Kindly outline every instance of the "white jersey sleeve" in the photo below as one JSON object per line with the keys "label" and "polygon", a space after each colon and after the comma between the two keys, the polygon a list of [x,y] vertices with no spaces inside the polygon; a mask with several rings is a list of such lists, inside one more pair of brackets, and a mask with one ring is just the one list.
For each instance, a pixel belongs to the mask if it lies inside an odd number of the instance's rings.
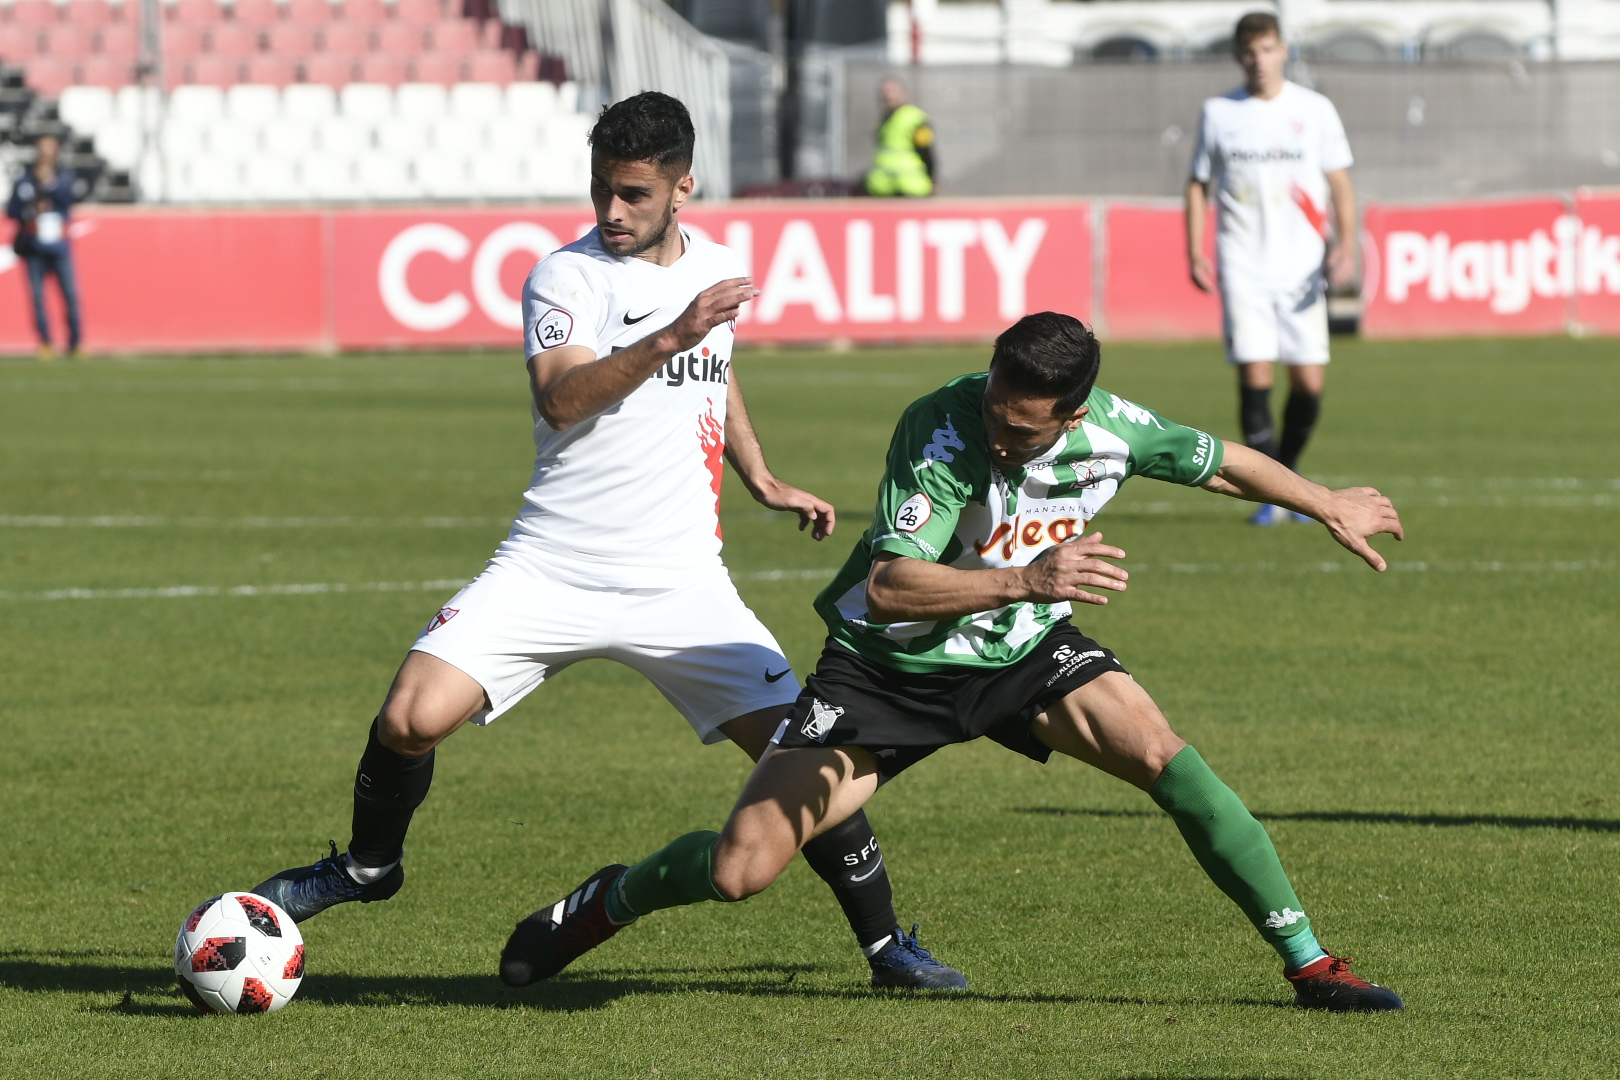
{"label": "white jersey sleeve", "polygon": [[1201,111],[1197,135],[1190,166],[1190,179],[1207,185],[1213,177],[1212,158],[1212,145],[1214,130],[1211,121],[1209,104],[1206,102]]}
{"label": "white jersey sleeve", "polygon": [[571,259],[554,257],[542,260],[526,279],[522,295],[522,306],[525,334],[525,358],[531,358],[545,351],[564,346],[581,346],[598,353],[605,312],[598,290],[592,288],[582,268]]}

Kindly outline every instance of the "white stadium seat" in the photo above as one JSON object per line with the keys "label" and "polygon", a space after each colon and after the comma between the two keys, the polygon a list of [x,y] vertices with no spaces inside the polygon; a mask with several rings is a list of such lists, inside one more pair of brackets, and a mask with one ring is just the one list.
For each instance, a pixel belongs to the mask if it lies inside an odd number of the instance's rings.
{"label": "white stadium seat", "polygon": [[417,157],[414,162],[416,178],[423,191],[428,197],[440,199],[467,199],[471,194],[466,158],[459,155],[445,155],[429,152]]}
{"label": "white stadium seat", "polygon": [[134,168],[140,155],[141,145],[140,131],[137,126],[119,119],[113,119],[101,127],[94,136],[94,145],[96,153],[106,160],[113,168],[127,170]]}
{"label": "white stadium seat", "polygon": [[514,82],[505,89],[506,113],[516,117],[548,117],[559,109],[556,88],[550,82]]}
{"label": "white stadium seat", "polygon": [[316,127],[307,121],[284,118],[275,118],[265,124],[262,130],[262,145],[267,154],[297,160],[310,156],[315,151]]}
{"label": "white stadium seat", "polygon": [[305,158],[301,168],[303,188],[309,198],[326,201],[344,201],[361,199],[365,193],[356,179],[354,163],[349,158],[322,155]]}
{"label": "white stadium seat", "polygon": [[301,200],[305,195],[296,161],[291,158],[265,154],[247,160],[243,168],[247,195],[254,199],[273,202],[285,202]]}
{"label": "white stadium seat", "polygon": [[546,124],[546,146],[561,150],[576,148],[588,151],[588,138],[595,118],[582,114],[576,113],[560,113],[549,118]]}
{"label": "white stadium seat", "polygon": [[140,123],[143,118],[143,100],[145,108],[145,116],[154,122],[162,108],[162,96],[158,88],[129,86],[119,90],[115,96],[115,112],[120,119],[132,123]]}
{"label": "white stadium seat", "polygon": [[452,87],[449,96],[449,107],[450,115],[463,121],[482,123],[499,115],[504,109],[503,93],[500,85],[491,83],[459,83]]}
{"label": "white stadium seat", "polygon": [[176,162],[182,162],[203,155],[205,133],[202,127],[171,120],[163,126],[159,139],[159,143],[164,156]]}
{"label": "white stadium seat", "polygon": [[587,192],[589,177],[589,157],[579,149],[552,149],[548,148],[532,152],[525,156],[525,177],[530,189],[536,196],[554,198],[583,198]]}
{"label": "white stadium seat", "polygon": [[474,158],[470,164],[470,177],[472,190],[478,197],[490,199],[511,199],[522,198],[530,193],[529,185],[525,182],[521,158],[517,156],[492,152]]}
{"label": "white stadium seat", "polygon": [[579,104],[579,84],[572,82],[564,82],[556,87],[556,111],[570,113],[577,112]]}
{"label": "white stadium seat", "polygon": [[394,115],[394,93],[390,87],[384,84],[352,83],[343,88],[340,94],[341,114],[351,120],[373,124]]}
{"label": "white stadium seat", "polygon": [[167,114],[171,118],[180,122],[198,125],[208,124],[224,116],[224,94],[217,86],[185,85],[174,89],[169,98]]}
{"label": "white stadium seat", "polygon": [[287,86],[282,92],[282,114],[287,118],[319,121],[337,115],[337,96],[330,87],[311,83],[300,83]]}
{"label": "white stadium seat", "polygon": [[428,129],[423,123],[404,117],[391,117],[377,124],[375,139],[378,149],[401,157],[411,157],[426,148]]}
{"label": "white stadium seat", "polygon": [[477,156],[483,149],[483,126],[477,122],[453,117],[446,117],[432,124],[430,130],[430,144],[436,153],[465,159]]}
{"label": "white stadium seat", "polygon": [[398,117],[420,123],[428,122],[441,118],[448,113],[448,93],[442,85],[423,83],[404,83],[395,92],[395,112]]}
{"label": "white stadium seat", "polygon": [[64,89],[58,103],[58,117],[80,134],[93,136],[115,116],[115,100],[112,92],[102,87],[84,86],[71,86]]}
{"label": "white stadium seat", "polygon": [[259,153],[259,129],[257,125],[224,120],[207,128],[207,144],[209,153],[215,156],[242,161]]}
{"label": "white stadium seat", "polygon": [[141,163],[135,179],[141,199],[152,201],[173,197],[172,186],[167,181],[167,176],[179,171],[177,165],[167,165],[157,154],[150,154]]}
{"label": "white stadium seat", "polygon": [[240,162],[211,155],[203,155],[189,160],[184,167],[185,187],[192,199],[205,202],[228,202],[245,201],[242,179],[242,166]]}
{"label": "white stadium seat", "polygon": [[361,158],[356,163],[356,177],[364,197],[379,200],[398,200],[420,198],[422,191],[410,172],[408,160],[400,156],[374,152]]}
{"label": "white stadium seat", "polygon": [[281,110],[281,95],[277,88],[269,85],[251,84],[239,84],[229,88],[225,95],[225,112],[227,117],[233,121],[254,123],[260,125],[278,116]]}
{"label": "white stadium seat", "polygon": [[538,117],[519,117],[507,115],[495,118],[487,124],[484,142],[490,148],[503,148],[514,154],[520,155],[542,147],[545,143],[545,131]]}
{"label": "white stadium seat", "polygon": [[332,117],[322,122],[317,129],[317,144],[322,154],[339,157],[351,161],[370,151],[373,145],[373,130],[371,126],[343,117]]}

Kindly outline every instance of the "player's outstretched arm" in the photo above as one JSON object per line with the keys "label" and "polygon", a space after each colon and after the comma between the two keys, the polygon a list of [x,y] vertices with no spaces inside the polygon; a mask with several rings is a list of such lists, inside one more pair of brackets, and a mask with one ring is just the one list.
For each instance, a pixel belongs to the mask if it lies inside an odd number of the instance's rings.
{"label": "player's outstretched arm", "polygon": [[1242,445],[1225,440],[1223,464],[1205,486],[1208,490],[1250,501],[1276,504],[1309,516],[1323,523],[1339,543],[1363,559],[1375,570],[1382,571],[1388,567],[1383,557],[1366,542],[1371,536],[1386,532],[1403,541],[1403,528],[1391,500],[1370,487],[1332,490],[1310,481],[1263,454]]}
{"label": "player's outstretched arm", "polygon": [[879,553],[874,558],[866,589],[868,612],[873,619],[886,623],[935,620],[970,615],[1022,601],[1042,603],[1074,602],[1107,605],[1108,597],[1085,591],[1088,587],[1123,592],[1127,586],[1128,572],[1103,560],[1125,558],[1125,550],[1103,544],[1100,532],[1048,547],[1027,566],[1001,569],[966,570],[890,553]]}
{"label": "player's outstretched arm", "polygon": [[674,354],[696,347],[713,327],[736,318],[741,304],[759,294],[748,277],[725,280],[701,292],[674,322],[627,347],[598,360],[591,349],[567,346],[535,355],[528,360],[533,397],[541,416],[552,429],[561,431],[596,416],[624,400]]}
{"label": "player's outstretched arm", "polygon": [[728,370],[728,398],[725,431],[725,455],[755,500],[773,510],[798,513],[800,532],[809,527],[815,540],[822,540],[834,532],[836,513],[832,505],[808,492],[784,483],[774,475],[766,464],[761,446],[748,414],[734,366]]}

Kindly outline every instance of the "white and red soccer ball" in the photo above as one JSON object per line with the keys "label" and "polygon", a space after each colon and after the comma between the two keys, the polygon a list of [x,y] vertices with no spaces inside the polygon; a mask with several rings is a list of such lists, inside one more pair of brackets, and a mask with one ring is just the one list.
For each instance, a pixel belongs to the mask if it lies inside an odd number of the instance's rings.
{"label": "white and red soccer ball", "polygon": [[175,968],[185,995],[204,1013],[270,1013],[283,1007],[296,993],[304,973],[304,943],[296,924],[280,907],[258,895],[242,892],[228,892],[202,902],[183,922],[175,944]]}

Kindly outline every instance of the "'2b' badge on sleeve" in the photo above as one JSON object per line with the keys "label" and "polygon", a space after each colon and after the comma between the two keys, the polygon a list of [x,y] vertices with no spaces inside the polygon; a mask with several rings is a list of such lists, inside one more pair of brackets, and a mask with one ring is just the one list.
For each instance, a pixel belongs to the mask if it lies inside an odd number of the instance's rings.
{"label": "'2b' badge on sleeve", "polygon": [[561,309],[551,308],[544,313],[537,324],[536,333],[540,349],[549,349],[567,344],[571,337],[573,322],[572,316]]}
{"label": "'2b' badge on sleeve", "polygon": [[896,512],[894,524],[897,529],[909,533],[915,533],[931,518],[933,511],[931,502],[926,494],[919,492],[906,500]]}

